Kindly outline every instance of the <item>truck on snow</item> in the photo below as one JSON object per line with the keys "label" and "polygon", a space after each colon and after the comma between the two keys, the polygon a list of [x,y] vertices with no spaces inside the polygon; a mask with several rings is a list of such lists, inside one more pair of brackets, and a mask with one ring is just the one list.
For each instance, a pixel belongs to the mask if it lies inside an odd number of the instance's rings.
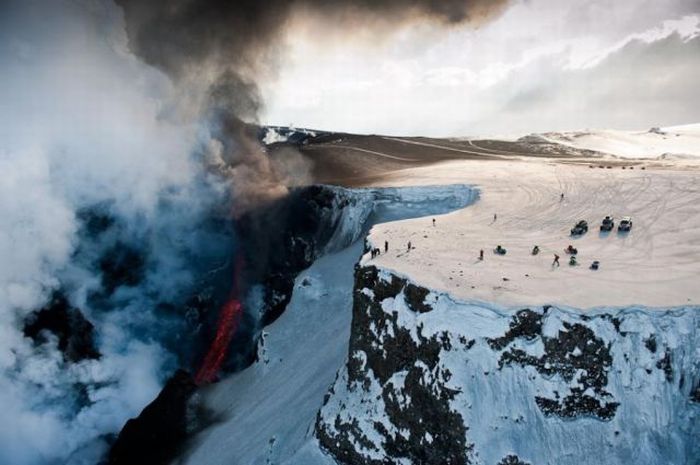
{"label": "truck on snow", "polygon": [[588,230],[588,226],[587,221],[583,220],[580,220],[571,230],[571,235],[573,236],[577,235],[581,235],[587,232]]}
{"label": "truck on snow", "polygon": [[601,225],[600,226],[600,230],[601,232],[610,231],[614,228],[614,218],[611,216],[606,216],[602,221]]}
{"label": "truck on snow", "polygon": [[624,216],[621,220],[618,227],[618,231],[623,232],[627,232],[631,230],[633,224],[631,218],[628,216]]}

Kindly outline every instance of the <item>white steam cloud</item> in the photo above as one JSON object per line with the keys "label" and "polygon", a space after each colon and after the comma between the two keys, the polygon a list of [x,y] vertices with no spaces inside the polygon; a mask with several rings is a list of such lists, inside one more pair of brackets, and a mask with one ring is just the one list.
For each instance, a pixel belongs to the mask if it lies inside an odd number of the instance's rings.
{"label": "white steam cloud", "polygon": [[[195,283],[190,264],[226,254],[202,223],[215,205],[225,204],[227,188],[202,169],[194,148],[204,145],[200,135],[207,132],[179,110],[170,80],[129,53],[120,9],[107,1],[58,0],[49,2],[31,0],[0,3],[0,248],[0,408],[6,421],[0,422],[0,463],[18,465],[51,464],[94,464],[106,449],[105,435],[118,432],[126,419],[138,413],[157,393],[175,360],[155,331],[174,323],[153,311],[159,302],[177,302]],[[52,293],[60,288],[95,326],[100,359],[71,363],[64,360],[53,337],[38,347],[21,332],[26,317],[47,303]],[[135,287],[121,288],[97,304],[89,297],[103,286],[92,262],[107,247],[123,243],[144,246],[148,251],[143,279]],[[110,236],[88,241],[81,234],[80,211],[97,206],[118,222]]]}

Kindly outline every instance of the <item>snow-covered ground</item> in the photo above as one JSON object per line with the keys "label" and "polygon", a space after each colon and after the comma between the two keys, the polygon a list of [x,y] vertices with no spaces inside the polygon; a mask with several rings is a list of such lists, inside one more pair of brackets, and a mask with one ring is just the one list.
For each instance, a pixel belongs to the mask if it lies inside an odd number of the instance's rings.
{"label": "snow-covered ground", "polygon": [[623,158],[645,159],[658,158],[688,158],[700,157],[700,124],[691,124],[679,126],[660,128],[654,128],[648,131],[632,131],[610,130],[547,133],[536,136],[545,140],[572,147],[597,151]]}
{"label": "snow-covered ground", "polygon": [[[438,217],[434,226],[429,218],[402,221],[378,225],[371,230],[370,239],[378,247],[389,241],[391,252],[372,259],[366,254],[362,263],[371,261],[378,266],[413,278],[425,286],[446,291],[458,298],[510,305],[560,304],[581,308],[638,304],[664,307],[700,303],[700,173],[693,170],[642,170],[602,169],[548,162],[458,161],[398,172],[390,176],[383,185],[409,185],[466,183],[480,188],[480,200],[468,208]],[[634,228],[627,234],[599,232],[600,221],[607,215],[614,215],[617,224],[622,216],[632,216]],[[579,219],[589,220],[589,232],[578,239],[570,237],[569,231]],[[564,250],[570,243],[578,249],[579,266],[570,267]],[[495,255],[492,250],[499,244],[507,249],[506,256]],[[588,269],[593,260],[601,261],[598,271]],[[560,257],[561,267],[551,266],[556,252]],[[534,244],[542,249],[538,256],[530,255]],[[484,261],[477,260],[481,248],[484,252]],[[406,251],[410,240],[414,249]]]}
{"label": "snow-covered ground", "polygon": [[[700,302],[700,171],[677,169],[602,169],[541,159],[530,161],[455,161],[397,172],[359,195],[373,198],[377,208],[368,243],[383,250],[379,257],[362,256],[361,242],[319,259],[297,278],[292,300],[285,313],[266,330],[257,363],[200,393],[217,422],[196,437],[182,464],[215,465],[227,463],[329,465],[337,463],[319,445],[321,427],[338,457],[392,455],[393,463],[410,463],[386,448],[387,434],[395,440],[410,437],[409,446],[419,452],[449,445],[452,438],[467,441],[463,463],[522,463],[505,459],[512,453],[529,463],[684,463],[697,455],[698,410],[691,397],[698,384],[698,306]],[[607,214],[632,216],[635,225],[629,234],[599,234],[599,222]],[[569,230],[578,219],[589,219],[590,231],[580,239],[569,238]],[[563,250],[570,243],[579,249],[580,266],[570,268]],[[411,425],[425,434],[415,438],[396,424],[397,418],[411,418]],[[380,277],[371,285],[358,281],[358,275],[376,266]],[[443,428],[444,414],[466,431],[453,437]],[[408,282],[426,289],[423,304],[407,289]],[[498,243],[509,250],[504,257],[491,252]],[[602,262],[599,271],[587,269],[592,259]],[[554,252],[561,256],[561,267],[551,267]],[[542,249],[538,256],[529,253],[535,243]],[[408,279],[399,287],[392,284],[398,276]],[[435,407],[445,408],[435,424]],[[411,393],[423,396],[421,402],[412,402]],[[439,216],[400,220],[432,213]],[[389,409],[385,400],[401,401]],[[478,261],[479,250],[484,249],[485,260]],[[359,256],[361,269],[353,270]],[[528,307],[527,319],[519,310]]]}

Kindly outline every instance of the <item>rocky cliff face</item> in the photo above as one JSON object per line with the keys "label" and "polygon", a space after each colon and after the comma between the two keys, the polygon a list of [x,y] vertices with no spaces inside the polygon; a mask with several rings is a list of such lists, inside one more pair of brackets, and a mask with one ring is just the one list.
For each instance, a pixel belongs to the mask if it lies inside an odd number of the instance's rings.
{"label": "rocky cliff face", "polygon": [[697,402],[699,375],[700,309],[649,310],[638,308],[580,311],[549,306],[511,310],[453,301],[448,296],[427,290],[403,278],[370,266],[356,269],[351,337],[347,365],[339,374],[317,417],[316,435],[322,447],[342,464],[527,464],[557,464],[692,463],[700,456],[700,407]]}
{"label": "rocky cliff face", "polygon": [[249,212],[238,221],[237,225],[246,257],[247,280],[263,286],[262,326],[267,326],[282,314],[290,300],[296,276],[328,251],[338,250],[357,240],[367,227],[367,220],[374,208],[374,196],[370,191],[352,190],[329,186],[311,186],[294,190],[287,196],[265,207]]}
{"label": "rocky cliff face", "polygon": [[180,369],[170,378],[157,398],[143,410],[137,418],[130,419],[119,434],[110,451],[108,461],[108,465],[137,465],[142,464],[157,465],[170,463],[184,446],[187,439],[192,430],[197,428],[197,422],[193,419],[196,406],[190,401],[197,388],[190,374]]}

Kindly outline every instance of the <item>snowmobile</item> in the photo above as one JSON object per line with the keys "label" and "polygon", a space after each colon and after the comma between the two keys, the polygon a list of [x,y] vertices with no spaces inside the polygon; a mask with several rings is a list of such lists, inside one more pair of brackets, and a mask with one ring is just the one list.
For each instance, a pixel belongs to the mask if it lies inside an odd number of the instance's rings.
{"label": "snowmobile", "polygon": [[595,262],[594,260],[590,266],[590,269],[594,270],[598,270],[599,268],[599,261],[596,260]]}
{"label": "snowmobile", "polygon": [[504,248],[500,245],[499,245],[494,249],[494,253],[501,255],[505,255],[507,252],[505,248]]}
{"label": "snowmobile", "polygon": [[577,264],[576,256],[572,255],[569,260],[569,265],[572,266],[576,266]]}
{"label": "snowmobile", "polygon": [[539,247],[536,245],[535,245],[531,253],[533,254],[531,255],[537,255],[540,251]]}
{"label": "snowmobile", "polygon": [[577,248],[576,248],[571,245],[569,245],[565,250],[564,248],[565,253],[572,255],[576,255],[578,252]]}

